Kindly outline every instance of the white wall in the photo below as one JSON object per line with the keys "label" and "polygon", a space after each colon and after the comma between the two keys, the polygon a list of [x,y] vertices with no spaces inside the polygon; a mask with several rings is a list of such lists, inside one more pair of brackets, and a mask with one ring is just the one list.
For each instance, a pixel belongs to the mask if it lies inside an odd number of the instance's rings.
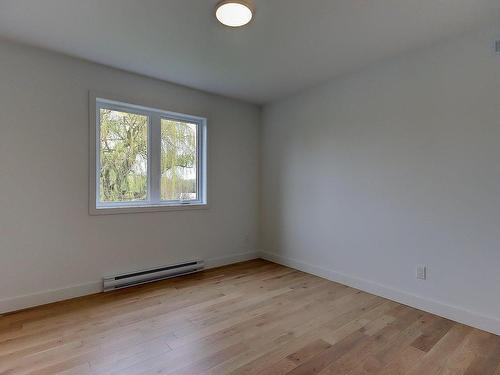
{"label": "white wall", "polygon": [[[494,56],[491,45],[494,38],[500,36],[500,28],[488,28],[391,60],[266,106],[263,115],[263,143],[262,228],[264,255],[269,258],[468,323],[500,333],[500,56]],[[416,264],[428,264],[428,281],[417,281],[415,275]]]}
{"label": "white wall", "polygon": [[[255,255],[258,237],[258,166],[260,111],[258,107],[52,53],[5,42],[0,43],[0,312],[99,290],[102,275],[160,265],[198,257],[208,260],[211,265],[246,259]],[[138,99],[154,107],[208,117],[210,209],[193,211],[95,216],[88,215],[88,171],[89,147],[88,90],[94,90]]]}

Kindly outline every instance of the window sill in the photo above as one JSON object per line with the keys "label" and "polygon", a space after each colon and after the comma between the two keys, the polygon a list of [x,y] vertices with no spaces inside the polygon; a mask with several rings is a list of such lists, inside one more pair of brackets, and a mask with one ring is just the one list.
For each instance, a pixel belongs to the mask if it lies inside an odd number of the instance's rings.
{"label": "window sill", "polygon": [[195,210],[199,210],[208,209],[209,207],[207,203],[191,203],[187,204],[170,204],[135,206],[114,206],[90,207],[90,215],[103,215],[126,214],[137,213],[160,212],[176,211]]}

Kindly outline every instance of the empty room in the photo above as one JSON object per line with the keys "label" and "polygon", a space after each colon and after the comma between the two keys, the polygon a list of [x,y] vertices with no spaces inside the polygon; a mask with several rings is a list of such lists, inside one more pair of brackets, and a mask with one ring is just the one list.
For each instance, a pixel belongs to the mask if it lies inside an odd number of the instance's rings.
{"label": "empty room", "polygon": [[0,0],[0,374],[79,375],[193,374],[304,375],[500,375],[500,0]]}

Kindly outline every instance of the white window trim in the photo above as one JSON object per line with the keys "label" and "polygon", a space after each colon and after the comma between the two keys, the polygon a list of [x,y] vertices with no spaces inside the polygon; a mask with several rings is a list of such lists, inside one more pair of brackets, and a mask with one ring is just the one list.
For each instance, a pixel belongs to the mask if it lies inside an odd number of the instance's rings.
{"label": "white window trim", "polygon": [[[89,175],[89,213],[92,215],[171,211],[204,209],[208,209],[208,198],[207,165],[208,161],[207,148],[207,119],[202,117],[162,110],[146,105],[140,104],[135,100],[124,99],[113,95],[101,94],[91,91],[89,95],[89,113],[90,133],[89,142],[90,146]],[[151,201],[114,202],[102,204],[98,201],[99,193],[99,160],[100,156],[99,147],[100,139],[99,124],[101,103],[105,103],[106,108],[147,115],[150,119],[148,126],[148,196]],[[198,159],[197,163],[198,199],[183,201],[160,201],[160,185],[158,180],[160,172],[160,142],[153,142],[153,139],[159,139],[161,127],[160,123],[162,118],[166,118],[192,122],[197,124],[197,139]],[[158,173],[150,173],[154,168]]]}

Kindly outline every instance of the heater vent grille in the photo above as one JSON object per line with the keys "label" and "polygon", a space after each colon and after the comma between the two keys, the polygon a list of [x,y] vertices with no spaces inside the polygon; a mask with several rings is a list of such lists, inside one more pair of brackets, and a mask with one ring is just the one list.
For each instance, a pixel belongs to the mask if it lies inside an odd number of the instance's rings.
{"label": "heater vent grille", "polygon": [[146,270],[134,271],[129,273],[103,277],[103,291],[108,291],[161,280],[191,273],[197,272],[204,269],[204,261],[200,260],[195,260],[172,265],[168,265]]}

